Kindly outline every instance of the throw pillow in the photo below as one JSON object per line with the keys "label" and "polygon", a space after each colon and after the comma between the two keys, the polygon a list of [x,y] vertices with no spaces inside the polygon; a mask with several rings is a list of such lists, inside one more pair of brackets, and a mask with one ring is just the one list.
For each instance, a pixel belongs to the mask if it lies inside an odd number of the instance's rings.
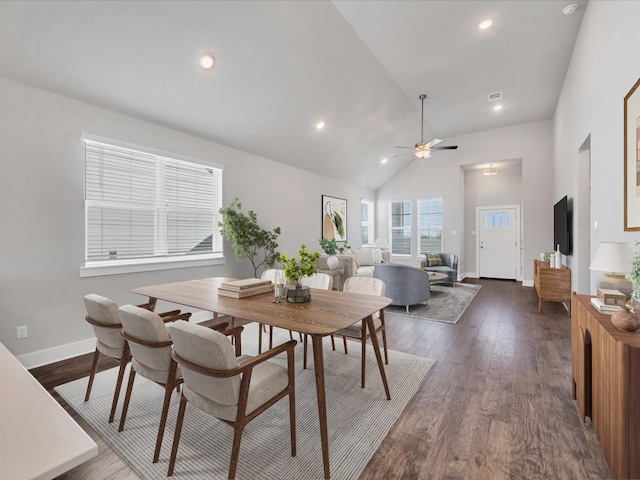
{"label": "throw pillow", "polygon": [[348,252],[348,254],[353,260],[356,266],[356,269],[360,267],[360,264],[357,256],[352,252]]}
{"label": "throw pillow", "polygon": [[439,266],[443,266],[442,258],[440,254],[436,253],[427,253],[425,254],[427,261],[427,266],[430,267]]}
{"label": "throw pillow", "polygon": [[372,248],[371,250],[373,258],[373,263],[375,264],[379,264],[383,262],[382,252],[381,249],[377,248]]}
{"label": "throw pillow", "polygon": [[373,255],[370,249],[357,249],[352,252],[357,258],[360,266],[370,266],[374,265]]}

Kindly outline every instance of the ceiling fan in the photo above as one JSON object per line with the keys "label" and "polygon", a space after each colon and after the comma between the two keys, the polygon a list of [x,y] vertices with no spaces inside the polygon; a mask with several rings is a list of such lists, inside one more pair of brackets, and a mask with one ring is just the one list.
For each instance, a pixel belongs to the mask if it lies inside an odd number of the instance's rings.
{"label": "ceiling fan", "polygon": [[[424,99],[427,97],[426,94],[421,94],[419,98],[422,104],[421,127],[421,140],[413,147],[396,146],[395,148],[401,148],[412,149],[415,156],[421,159],[429,158],[431,155],[431,151],[440,150],[448,150],[457,149],[457,146],[435,146],[443,140],[436,138],[427,143],[424,142]],[[411,152],[406,152],[394,156],[394,158],[410,153]]]}

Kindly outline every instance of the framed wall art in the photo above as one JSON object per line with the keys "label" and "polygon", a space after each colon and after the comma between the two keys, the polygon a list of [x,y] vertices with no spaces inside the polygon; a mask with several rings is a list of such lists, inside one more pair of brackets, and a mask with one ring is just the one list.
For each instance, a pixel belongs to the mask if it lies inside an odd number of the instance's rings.
{"label": "framed wall art", "polygon": [[624,231],[640,231],[640,87],[640,78],[624,98]]}
{"label": "framed wall art", "polygon": [[346,242],[347,224],[347,200],[326,195],[322,195],[322,237],[329,240],[334,239],[339,242]]}

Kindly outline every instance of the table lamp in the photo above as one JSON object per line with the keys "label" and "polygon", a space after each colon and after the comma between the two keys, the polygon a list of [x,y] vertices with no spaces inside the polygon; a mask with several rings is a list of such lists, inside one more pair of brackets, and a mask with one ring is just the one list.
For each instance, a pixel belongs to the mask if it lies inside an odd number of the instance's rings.
{"label": "table lamp", "polygon": [[390,248],[388,241],[384,238],[376,238],[374,244],[374,248],[379,248],[382,250],[389,250]]}
{"label": "table lamp", "polygon": [[634,256],[627,242],[600,242],[598,248],[589,268],[591,270],[604,272],[604,274],[596,280],[595,285],[596,289],[610,289],[617,290],[626,295],[629,300],[632,290],[632,283],[624,275],[630,271]]}

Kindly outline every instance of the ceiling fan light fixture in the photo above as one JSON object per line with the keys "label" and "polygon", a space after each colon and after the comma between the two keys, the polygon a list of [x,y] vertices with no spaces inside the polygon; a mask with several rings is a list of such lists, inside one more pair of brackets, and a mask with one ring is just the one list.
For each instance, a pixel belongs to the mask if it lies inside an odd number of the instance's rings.
{"label": "ceiling fan light fixture", "polygon": [[498,174],[498,170],[491,164],[490,164],[489,168],[485,168],[483,171],[483,175],[487,176],[494,175]]}
{"label": "ceiling fan light fixture", "polygon": [[416,150],[415,152],[415,156],[418,158],[424,159],[429,158],[431,157],[431,153],[427,150]]}

